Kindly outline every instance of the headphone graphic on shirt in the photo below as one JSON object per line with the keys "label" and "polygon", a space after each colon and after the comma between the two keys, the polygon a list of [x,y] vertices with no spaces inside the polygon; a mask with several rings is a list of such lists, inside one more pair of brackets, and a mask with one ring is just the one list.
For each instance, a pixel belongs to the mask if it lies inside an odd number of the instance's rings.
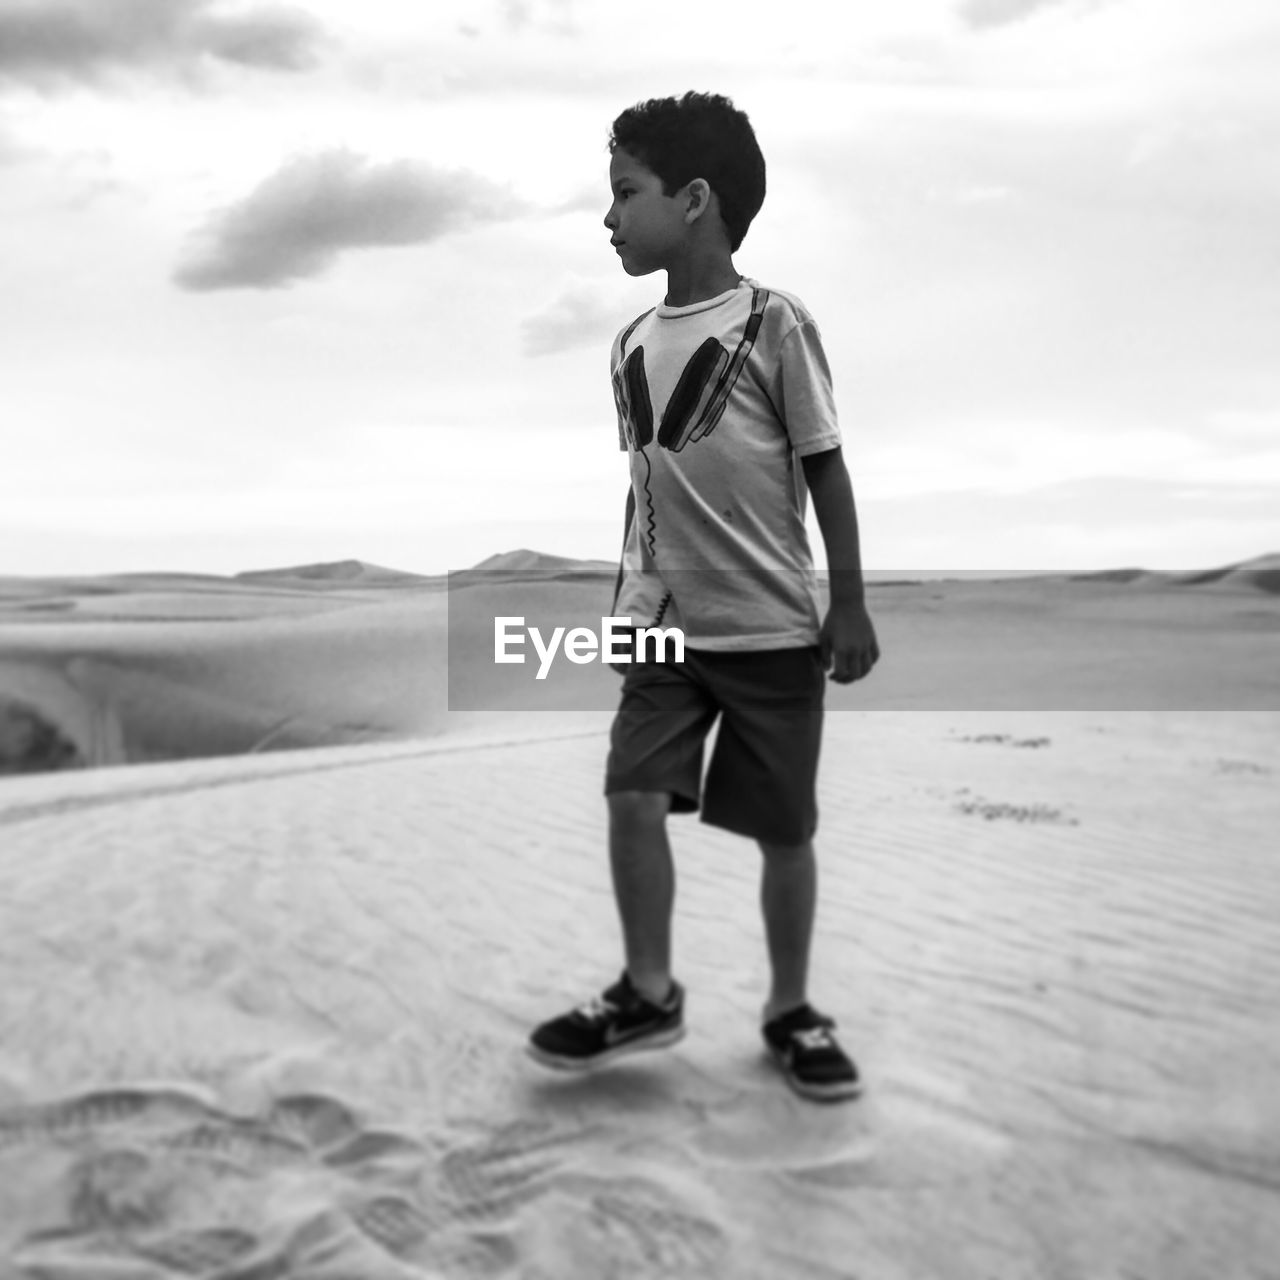
{"label": "headphone graphic on shirt", "polygon": [[[753,288],[750,316],[732,358],[719,340],[709,336],[689,358],[666,405],[657,432],[657,444],[673,453],[711,434],[722,417],[730,393],[754,345],[769,296],[768,290]],[[642,345],[622,360],[614,376],[614,389],[619,415],[636,450],[644,450],[654,439],[653,414],[644,362],[644,350]],[[621,337],[620,351],[625,355],[627,342],[638,324],[653,312],[649,311],[634,320]]]}

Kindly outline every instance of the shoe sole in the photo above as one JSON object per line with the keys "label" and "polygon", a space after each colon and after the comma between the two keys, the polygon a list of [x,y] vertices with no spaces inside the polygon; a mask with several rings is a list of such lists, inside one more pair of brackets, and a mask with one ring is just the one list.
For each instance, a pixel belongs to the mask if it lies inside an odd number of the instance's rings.
{"label": "shoe sole", "polygon": [[679,1042],[685,1035],[685,1027],[681,1025],[676,1027],[621,1043],[601,1053],[584,1058],[570,1057],[551,1053],[530,1042],[525,1045],[526,1054],[539,1064],[557,1070],[582,1073],[607,1065],[623,1057],[643,1051],[667,1048]]}
{"label": "shoe sole", "polygon": [[828,1102],[848,1101],[859,1097],[863,1091],[863,1084],[861,1080],[824,1085],[807,1083],[797,1078],[791,1071],[784,1055],[770,1048],[767,1053],[771,1061],[777,1066],[786,1082],[797,1095],[809,1101]]}

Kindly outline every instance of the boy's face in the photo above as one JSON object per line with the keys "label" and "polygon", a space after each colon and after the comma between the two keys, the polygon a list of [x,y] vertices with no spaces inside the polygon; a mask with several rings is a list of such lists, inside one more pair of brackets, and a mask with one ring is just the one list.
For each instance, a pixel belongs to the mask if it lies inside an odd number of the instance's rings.
{"label": "boy's face", "polygon": [[638,159],[623,149],[615,148],[610,162],[610,179],[613,201],[604,220],[625,271],[631,276],[642,276],[667,267],[676,256],[687,235],[685,191],[680,189],[672,196],[665,196],[661,179]]}

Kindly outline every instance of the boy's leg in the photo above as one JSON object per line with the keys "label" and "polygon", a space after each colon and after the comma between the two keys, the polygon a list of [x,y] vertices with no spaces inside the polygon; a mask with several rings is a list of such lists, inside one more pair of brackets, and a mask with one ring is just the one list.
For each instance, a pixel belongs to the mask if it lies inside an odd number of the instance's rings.
{"label": "boy's leg", "polygon": [[674,870],[664,822],[672,802],[670,793],[621,790],[608,793],[611,867],[626,951],[626,967],[620,979],[599,996],[537,1026],[530,1035],[526,1051],[542,1065],[571,1070],[586,1070],[639,1050],[669,1047],[684,1037],[683,990],[670,976],[670,927],[674,896]]}
{"label": "boy's leg", "polygon": [[676,880],[666,822],[669,813],[695,811],[699,805],[704,741],[718,712],[698,676],[699,664],[692,654],[685,663],[638,661],[629,666],[623,682],[622,699],[612,727],[604,786],[609,810],[609,851],[614,892],[622,929],[627,975],[643,997],[663,1005],[671,994],[671,926]]}
{"label": "boy's leg", "polygon": [[857,1069],[834,1036],[835,1021],[807,1003],[807,982],[817,897],[817,869],[812,837],[817,825],[816,780],[820,743],[825,675],[817,648],[727,656],[717,664],[713,689],[725,710],[704,792],[703,819],[756,840],[763,854],[761,897],[772,982],[763,1013],[762,1036],[792,1089],[808,1099],[831,1101],[856,1096],[861,1086]]}
{"label": "boy's leg", "polygon": [[771,988],[764,1008],[763,1021],[768,1022],[807,1003],[807,980],[817,896],[817,874],[816,859],[812,841],[791,845],[759,841],[763,859],[761,901],[771,973]]}
{"label": "boy's leg", "polygon": [[671,993],[671,927],[675,890],[675,872],[665,822],[672,803],[670,793],[628,790],[608,794],[610,861],[615,897],[622,927],[627,972],[635,989],[655,1004],[664,1004]]}
{"label": "boy's leg", "polygon": [[670,1046],[684,1036],[683,990],[671,977],[671,923],[676,879],[666,832],[667,813],[696,811],[699,803],[703,742],[717,712],[691,667],[642,660],[630,665],[624,679],[621,703],[611,731],[604,790],[608,799],[610,861],[627,965],[624,975],[597,998],[537,1027],[530,1036],[529,1053],[544,1065],[584,1070],[637,1050]]}
{"label": "boy's leg", "polygon": [[[703,727],[679,749],[678,768],[661,770],[644,749],[647,712],[633,704],[633,711],[616,719],[605,783],[609,810],[610,861],[626,956],[626,971],[603,995],[533,1029],[527,1051],[540,1063],[558,1068],[585,1070],[638,1050],[668,1047],[684,1036],[683,989],[670,977],[671,922],[674,900],[675,876],[666,830],[666,815],[674,809],[696,807]],[[691,727],[696,729],[706,716],[700,708]]]}
{"label": "boy's leg", "polygon": [[816,861],[812,841],[791,845],[760,841],[764,862],[761,894],[772,977],[771,991],[764,1007],[762,1030],[766,1044],[793,1089],[803,1097],[821,1101],[837,1101],[857,1096],[862,1089],[858,1069],[834,1037],[835,1020],[817,1011],[807,1002],[806,985],[816,903],[817,876]]}
{"label": "boy's leg", "polygon": [[761,901],[772,979],[765,1007],[766,1021],[805,1004],[810,952],[816,906],[817,872],[812,836],[817,824],[816,780],[821,741],[825,674],[817,648],[725,655],[716,664],[714,690],[726,709],[707,779],[703,810],[704,820],[755,839],[763,855]]}

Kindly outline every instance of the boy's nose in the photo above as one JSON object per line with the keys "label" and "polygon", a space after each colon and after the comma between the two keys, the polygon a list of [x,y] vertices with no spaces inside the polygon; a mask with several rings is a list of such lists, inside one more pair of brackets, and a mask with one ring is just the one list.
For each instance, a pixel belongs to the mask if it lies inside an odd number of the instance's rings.
{"label": "boy's nose", "polygon": [[607,212],[603,220],[604,226],[611,231],[615,229],[618,225],[615,207],[611,206]]}

